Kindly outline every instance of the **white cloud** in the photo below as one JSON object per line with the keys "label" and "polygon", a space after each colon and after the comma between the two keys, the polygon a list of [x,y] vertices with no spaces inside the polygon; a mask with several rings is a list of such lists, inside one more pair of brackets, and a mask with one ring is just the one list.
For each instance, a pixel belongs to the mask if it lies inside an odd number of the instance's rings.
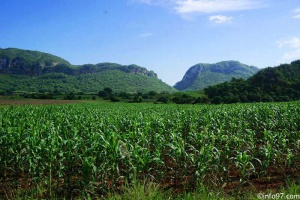
{"label": "white cloud", "polygon": [[219,24],[223,23],[227,23],[231,22],[232,18],[232,17],[220,15],[212,15],[214,16],[210,16],[209,19],[209,20]]}
{"label": "white cloud", "polygon": [[[150,5],[161,6],[172,9],[184,19],[187,20],[194,20],[194,14],[200,13],[209,14],[215,13],[218,14],[222,12],[231,12],[235,11],[248,10],[260,8],[266,6],[265,1],[267,0],[128,0],[129,2],[142,3]],[[223,23],[230,22],[233,18],[222,15],[213,15],[209,17],[209,21],[213,21],[216,23]]]}
{"label": "white cloud", "polygon": [[300,15],[296,15],[292,17],[295,19],[300,19]]}
{"label": "white cloud", "polygon": [[153,33],[148,32],[146,33],[140,34],[139,36],[140,38],[144,38],[148,37],[153,36]]}
{"label": "white cloud", "polygon": [[176,4],[175,9],[178,13],[182,14],[191,13],[212,13],[228,11],[233,11],[246,10],[258,8],[264,6],[259,1],[255,0],[176,0]]}
{"label": "white cloud", "polygon": [[130,0],[127,2],[132,3],[142,3],[149,4],[149,6],[152,2],[152,0]]}
{"label": "white cloud", "polygon": [[288,39],[282,40],[280,40],[276,42],[278,45],[278,47],[282,47],[286,46],[292,48],[300,48],[300,37],[293,37]]}
{"label": "white cloud", "polygon": [[151,0],[138,0],[142,3],[151,4]]}
{"label": "white cloud", "polygon": [[264,6],[266,5],[262,2],[265,0],[127,0],[130,2],[136,2],[143,3],[151,5],[162,5],[167,6],[173,8],[176,12],[180,14],[197,13],[212,13],[228,11],[234,11],[254,9],[259,8]]}
{"label": "white cloud", "polygon": [[300,37],[293,37],[288,39],[282,40],[280,40],[276,42],[278,46],[278,47],[283,48],[281,47],[286,47],[290,49],[289,51],[284,53],[281,60],[284,62],[290,62],[295,60],[300,59]]}
{"label": "white cloud", "polygon": [[298,8],[294,9],[295,14],[296,13],[299,13],[300,12],[300,8]]}
{"label": "white cloud", "polygon": [[300,19],[300,8],[296,8],[295,10],[294,8],[294,13],[297,14],[292,17],[295,19]]}
{"label": "white cloud", "polygon": [[142,3],[150,5],[154,5],[163,6],[167,5],[170,6],[175,3],[176,0],[128,0],[129,3]]}

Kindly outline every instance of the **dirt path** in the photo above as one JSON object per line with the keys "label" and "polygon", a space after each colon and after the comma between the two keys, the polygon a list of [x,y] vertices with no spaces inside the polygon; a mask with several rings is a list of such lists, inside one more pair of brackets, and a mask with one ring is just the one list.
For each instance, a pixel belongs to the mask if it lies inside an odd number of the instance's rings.
{"label": "dirt path", "polygon": [[62,104],[79,103],[83,102],[85,101],[71,100],[47,100],[29,99],[0,99],[0,106],[5,106],[22,105],[51,105]]}

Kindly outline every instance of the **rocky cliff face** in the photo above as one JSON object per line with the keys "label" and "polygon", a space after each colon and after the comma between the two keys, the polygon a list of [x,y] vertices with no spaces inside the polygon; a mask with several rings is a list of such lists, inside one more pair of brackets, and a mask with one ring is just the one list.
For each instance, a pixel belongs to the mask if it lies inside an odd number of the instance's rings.
{"label": "rocky cliff face", "polygon": [[119,67],[119,70],[129,73],[134,74],[140,74],[145,75],[151,77],[157,77],[157,74],[152,71],[149,71],[145,68],[135,65],[129,65],[127,66],[123,66]]}
{"label": "rocky cliff face", "polygon": [[203,71],[207,71],[207,67],[206,69],[205,65],[199,64],[190,68],[185,74],[182,80],[181,81],[176,83],[174,87],[175,88],[179,90],[183,90],[193,83]]}
{"label": "rocky cliff face", "polygon": [[56,63],[53,62],[50,64],[45,65],[44,63],[40,63],[38,62],[29,64],[24,60],[21,58],[18,57],[13,59],[6,58],[2,58],[0,61],[0,74],[15,74],[22,75],[20,74],[33,76],[35,75],[39,75],[43,74],[43,69],[46,67],[52,67],[56,66]]}
{"label": "rocky cliff face", "polygon": [[53,55],[40,52],[9,48],[10,49],[0,49],[0,74],[7,74],[26,75],[33,76],[45,74],[50,73],[61,73],[71,75],[78,75],[92,73],[96,73],[107,70],[117,70],[133,74],[140,74],[145,75],[151,77],[157,77],[157,74],[152,71],[149,71],[145,68],[135,65],[121,65],[113,63],[100,63],[95,65],[91,64],[87,64],[80,66],[73,66],[67,61],[63,59]]}
{"label": "rocky cliff face", "polygon": [[8,74],[29,75],[33,76],[35,75],[39,75],[43,74],[43,69],[49,67],[54,67],[60,64],[64,64],[68,66],[72,66],[69,62],[63,59],[53,55],[36,51],[23,50],[19,49],[11,48],[5,49],[0,49],[0,74]]}
{"label": "rocky cliff face", "polygon": [[191,67],[185,74],[182,80],[176,83],[173,87],[179,90],[197,90],[202,89],[208,86],[213,85],[227,81],[229,81],[233,78],[247,78],[251,76],[258,71],[258,68],[251,66],[246,65],[241,63],[237,61],[224,61],[214,64],[197,64]]}

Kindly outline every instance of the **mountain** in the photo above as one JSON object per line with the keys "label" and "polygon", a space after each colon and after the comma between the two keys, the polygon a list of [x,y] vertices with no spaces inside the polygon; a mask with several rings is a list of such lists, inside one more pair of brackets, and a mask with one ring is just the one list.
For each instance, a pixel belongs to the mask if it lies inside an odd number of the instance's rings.
{"label": "mountain", "polygon": [[10,90],[34,92],[37,91],[52,91],[57,90],[63,92],[75,91],[76,92],[96,92],[108,86],[117,92],[146,92],[152,90],[158,92],[172,92],[176,91],[175,89],[158,79],[157,74],[137,65],[122,65],[114,63],[84,64],[86,65],[72,65],[67,61],[59,57],[46,53],[35,51],[25,50],[13,48],[9,48],[5,49],[0,49],[0,90]]}
{"label": "mountain", "polygon": [[176,83],[173,87],[179,90],[187,90],[185,91],[199,90],[203,89],[209,86],[218,84],[226,81],[230,81],[233,78],[242,78],[246,79],[256,73],[259,69],[256,67],[243,64],[237,61],[222,61],[224,62],[219,62],[215,64],[205,64],[201,63],[193,66],[188,70],[181,81]]}
{"label": "mountain", "polygon": [[232,81],[223,83],[213,86],[211,86],[205,89],[205,94],[216,103],[256,102],[282,101],[299,100],[300,98],[300,59],[289,64],[283,64],[279,66],[266,68],[261,70],[256,74],[246,80],[238,79],[233,79]]}
{"label": "mountain", "polygon": [[49,54],[36,51],[23,50],[14,48],[8,48],[6,49],[0,49],[0,74],[8,74],[31,75],[39,75],[44,73],[50,68],[59,68],[63,66],[67,68],[71,68],[73,66],[69,62],[59,57]]}
{"label": "mountain", "polygon": [[101,72],[107,70],[119,70],[127,73],[142,74],[152,77],[158,77],[153,71],[149,71],[145,68],[135,65],[122,65],[114,63],[100,63],[95,65],[91,64],[87,64],[79,66],[73,66],[67,61],[59,57],[49,54],[41,52],[35,51],[24,50],[12,48],[6,49],[0,49],[0,74],[30,75],[31,76],[40,75],[50,73],[61,73],[71,75],[80,75],[88,73],[94,73]]}

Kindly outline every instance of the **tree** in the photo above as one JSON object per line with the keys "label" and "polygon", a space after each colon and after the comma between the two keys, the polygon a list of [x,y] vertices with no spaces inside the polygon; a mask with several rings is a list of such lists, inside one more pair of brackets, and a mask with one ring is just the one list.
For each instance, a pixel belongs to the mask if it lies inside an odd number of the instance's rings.
{"label": "tree", "polygon": [[140,96],[136,96],[134,97],[132,102],[135,103],[141,103],[142,102],[142,98]]}
{"label": "tree", "polygon": [[198,97],[194,102],[194,104],[199,104],[197,103],[204,104],[209,103],[209,99],[205,94],[204,96]]}
{"label": "tree", "polygon": [[15,90],[16,89],[12,87],[10,88],[5,91],[6,95],[13,95]]}
{"label": "tree", "polygon": [[174,103],[179,104],[189,104],[195,101],[196,99],[196,98],[186,94],[184,94],[182,95],[173,97],[172,100]]}
{"label": "tree", "polygon": [[107,100],[110,99],[111,95],[112,97],[113,91],[111,88],[107,87],[105,88],[101,91],[98,92],[98,96],[102,98]]}
{"label": "tree", "polygon": [[118,94],[118,98],[119,97],[123,99],[129,99],[131,95],[130,94],[125,92],[122,92]]}
{"label": "tree", "polygon": [[107,87],[103,89],[105,90],[102,90],[109,94],[111,95],[113,92],[113,90],[111,88]]}
{"label": "tree", "polygon": [[150,97],[155,97],[157,94],[157,92],[155,91],[149,91],[148,94]]}
{"label": "tree", "polygon": [[64,98],[66,100],[74,100],[76,98],[74,92],[71,92],[67,94]]}
{"label": "tree", "polygon": [[120,99],[113,95],[110,97],[111,102],[119,102],[120,100]]}
{"label": "tree", "polygon": [[158,98],[157,101],[158,102],[165,103],[169,103],[169,98],[164,96],[162,96]]}
{"label": "tree", "polygon": [[222,102],[222,100],[220,96],[217,96],[212,99],[212,103],[217,104],[221,104]]}

